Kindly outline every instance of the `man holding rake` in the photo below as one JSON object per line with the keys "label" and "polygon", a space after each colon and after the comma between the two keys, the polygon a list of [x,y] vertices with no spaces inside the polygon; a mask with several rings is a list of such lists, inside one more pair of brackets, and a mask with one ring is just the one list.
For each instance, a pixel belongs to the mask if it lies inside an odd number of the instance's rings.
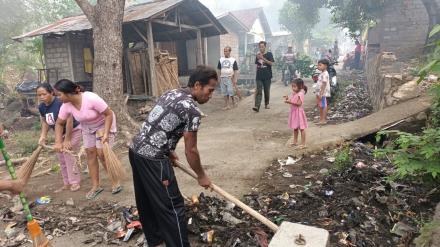
{"label": "man holding rake", "polygon": [[217,72],[211,67],[199,66],[190,77],[187,88],[176,89],[167,92],[162,95],[143,124],[138,135],[134,137],[129,153],[129,157],[132,168],[136,202],[143,230],[149,246],[159,246],[164,243],[169,247],[185,247],[190,246],[187,234],[187,224],[185,216],[184,200],[179,190],[172,165],[178,158],[174,150],[179,140],[184,136],[186,158],[192,169],[197,174],[199,186],[207,188],[212,184],[202,167],[197,146],[197,132],[200,126],[201,114],[196,103],[203,104],[209,101],[218,81]]}

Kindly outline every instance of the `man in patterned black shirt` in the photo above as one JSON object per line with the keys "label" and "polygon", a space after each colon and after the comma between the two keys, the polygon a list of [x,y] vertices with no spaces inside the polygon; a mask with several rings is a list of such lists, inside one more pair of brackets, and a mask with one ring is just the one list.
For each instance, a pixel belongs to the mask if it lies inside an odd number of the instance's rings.
{"label": "man in patterned black shirt", "polygon": [[187,223],[185,219],[183,198],[179,190],[172,165],[173,161],[178,159],[175,149],[179,140],[184,136],[186,159],[197,175],[199,185],[206,188],[212,183],[201,165],[200,157],[197,147],[197,132],[200,126],[201,114],[196,103],[203,104],[209,101],[216,86],[218,79],[217,72],[209,67],[199,66],[189,79],[188,88],[177,89],[166,92],[159,99],[142,126],[138,135],[133,138],[129,153],[130,162],[132,167],[136,201],[143,229],[149,246],[158,246],[163,243],[168,247],[183,247],[190,246],[187,234]]}

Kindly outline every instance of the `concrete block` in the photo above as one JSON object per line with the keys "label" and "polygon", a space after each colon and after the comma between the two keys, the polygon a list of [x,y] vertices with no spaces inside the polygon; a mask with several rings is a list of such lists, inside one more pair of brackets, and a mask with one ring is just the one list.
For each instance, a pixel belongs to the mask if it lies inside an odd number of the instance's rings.
{"label": "concrete block", "polygon": [[[284,221],[270,242],[269,247],[295,247],[299,246],[308,247],[327,247],[329,240],[329,233],[327,230],[310,226],[303,225]],[[305,245],[299,245],[295,243],[295,238],[300,234],[303,236],[306,242]]]}

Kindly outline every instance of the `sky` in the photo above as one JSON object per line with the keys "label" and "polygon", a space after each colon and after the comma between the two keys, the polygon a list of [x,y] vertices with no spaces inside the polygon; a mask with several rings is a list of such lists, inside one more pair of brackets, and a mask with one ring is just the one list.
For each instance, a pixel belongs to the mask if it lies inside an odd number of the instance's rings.
{"label": "sky", "polygon": [[259,7],[263,7],[265,13],[269,23],[272,32],[280,31],[280,27],[278,23],[278,16],[279,10],[282,6],[285,0],[223,0],[198,0],[211,10],[215,16],[217,16],[228,11],[234,10],[254,8]]}

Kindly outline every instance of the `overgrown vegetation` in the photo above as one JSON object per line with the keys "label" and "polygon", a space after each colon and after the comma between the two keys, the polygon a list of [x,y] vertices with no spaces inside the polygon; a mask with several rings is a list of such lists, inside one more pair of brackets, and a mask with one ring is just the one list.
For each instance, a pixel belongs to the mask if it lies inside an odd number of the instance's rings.
{"label": "overgrown vegetation", "polygon": [[[383,131],[378,133],[378,139],[382,135],[393,135],[397,136],[391,143],[384,148],[376,151],[379,156],[388,156],[396,167],[395,177],[400,178],[421,179],[424,181],[431,181],[433,178],[436,182],[440,182],[439,176],[440,174],[440,84],[436,84],[430,89],[433,96],[432,112],[428,126],[420,135],[397,131]],[[439,39],[435,43],[436,47],[434,53],[430,58],[432,60],[420,71],[420,82],[431,72],[440,72],[440,41]],[[430,37],[440,32],[440,25],[438,25],[430,32]]]}
{"label": "overgrown vegetation", "polygon": [[353,162],[350,150],[350,146],[347,145],[337,152],[335,159],[333,170],[339,172],[345,171],[346,170],[351,166]]}
{"label": "overgrown vegetation", "polygon": [[[430,73],[440,74],[440,39],[439,39],[434,42],[430,44],[428,44],[429,47],[433,47],[433,52],[428,56],[428,60],[430,61],[427,65],[420,70],[419,74],[420,78],[418,82],[420,82]],[[429,39],[439,34],[440,34],[440,24],[437,24],[430,33],[429,32],[428,39]]]}

